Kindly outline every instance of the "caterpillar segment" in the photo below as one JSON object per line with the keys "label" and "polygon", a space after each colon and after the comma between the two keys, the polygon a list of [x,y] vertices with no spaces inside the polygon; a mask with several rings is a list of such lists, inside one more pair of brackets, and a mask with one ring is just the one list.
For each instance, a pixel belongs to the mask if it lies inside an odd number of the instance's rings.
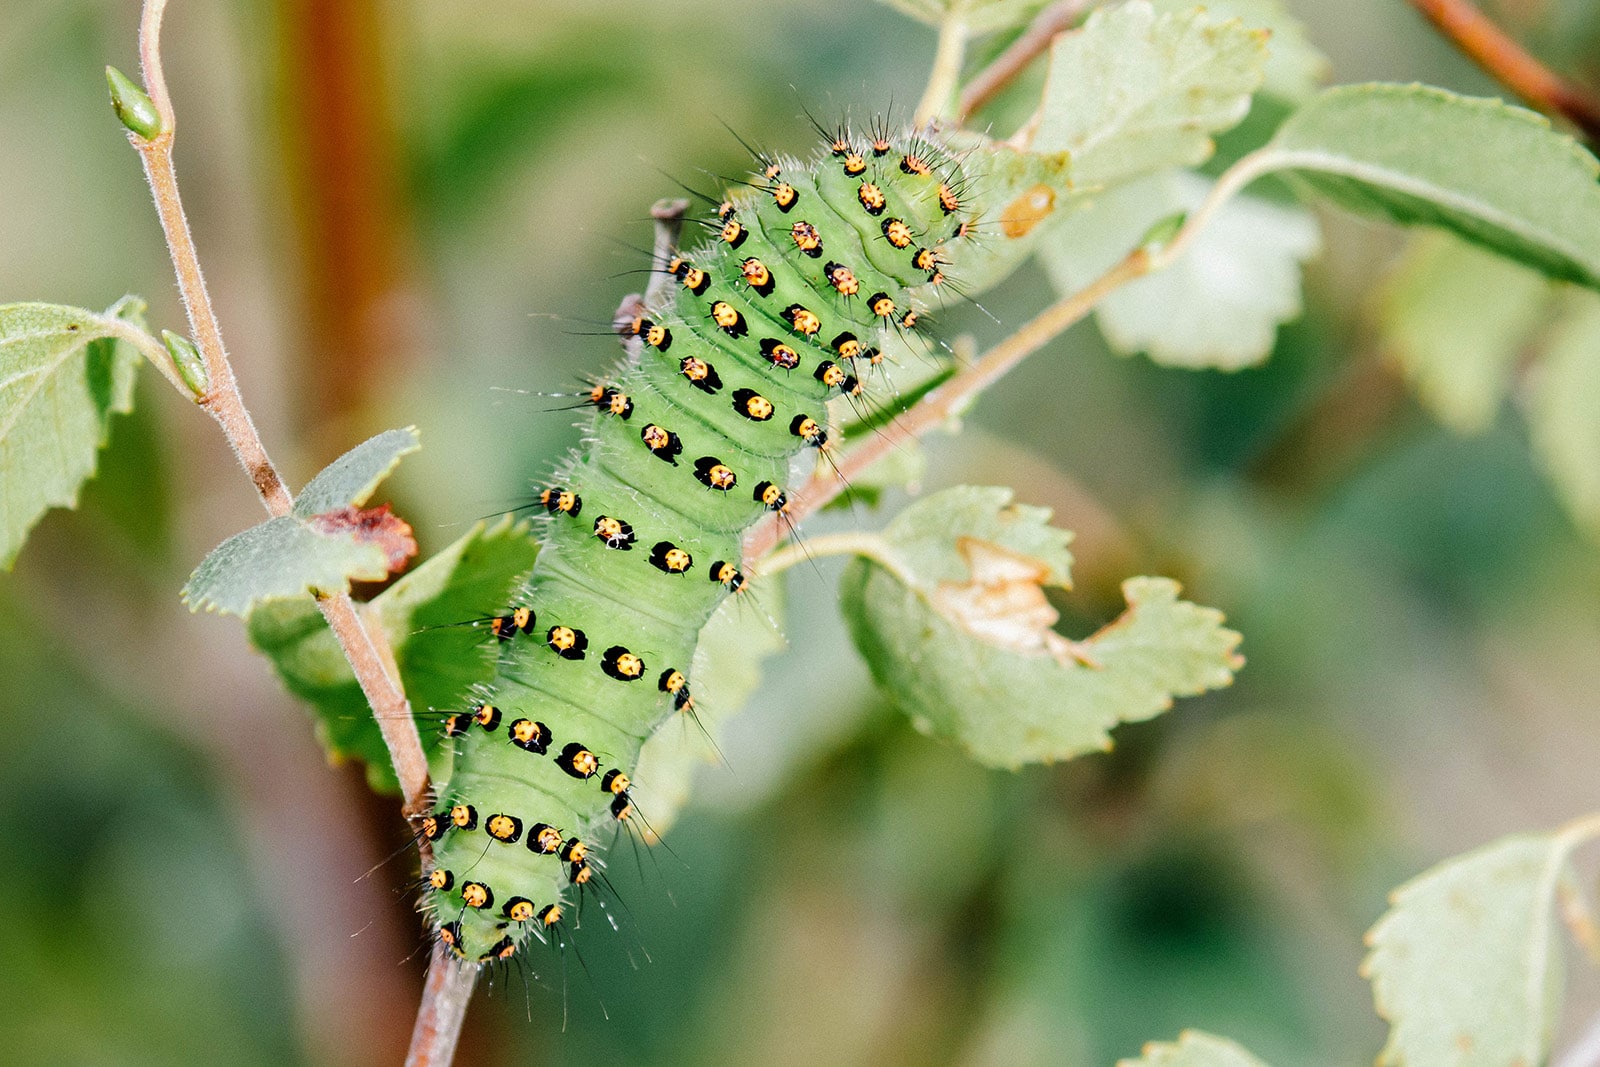
{"label": "caterpillar segment", "polygon": [[700,631],[722,600],[747,584],[737,565],[745,530],[765,515],[787,509],[791,461],[801,450],[825,446],[825,403],[858,392],[885,332],[920,327],[918,287],[958,270],[960,240],[951,237],[969,216],[959,161],[922,136],[875,131],[871,138],[837,134],[812,160],[772,159],[720,209],[703,243],[660,265],[673,276],[669,294],[622,327],[643,344],[593,395],[586,448],[559,471],[545,497],[540,554],[503,628],[529,637],[498,642],[497,673],[469,728],[455,732],[453,772],[418,832],[434,845],[424,902],[439,937],[464,961],[485,962],[512,957],[529,938],[563,922],[572,894],[593,876],[598,849],[634,811],[631,774],[644,740],[672,716],[692,709],[690,665]]}

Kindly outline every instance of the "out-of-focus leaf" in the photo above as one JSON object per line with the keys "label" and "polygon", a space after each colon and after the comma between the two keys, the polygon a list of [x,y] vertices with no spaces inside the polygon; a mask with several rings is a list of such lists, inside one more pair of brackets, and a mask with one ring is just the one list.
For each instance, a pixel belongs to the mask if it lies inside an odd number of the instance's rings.
{"label": "out-of-focus leaf", "polygon": [[304,518],[365,503],[378,484],[394,470],[402,457],[420,449],[420,438],[415,426],[382,432],[348,451],[326,467],[309,482],[295,501],[294,514]]}
{"label": "out-of-focus leaf", "polygon": [[1562,995],[1563,961],[1555,909],[1556,892],[1570,872],[1567,857],[1579,838],[1570,833],[1516,835],[1443,863],[1400,887],[1391,896],[1392,907],[1367,935],[1372,950],[1362,970],[1372,981],[1378,1012],[1392,1024],[1378,1063],[1399,1067],[1428,1067],[1435,1064],[1540,1064],[1546,1061]]}
{"label": "out-of-focus leaf", "polygon": [[324,532],[293,516],[278,516],[226,539],[197,566],[181,592],[189,608],[245,616],[257,603],[278,598],[301,597],[311,591],[335,593],[348,591],[350,580],[380,581],[389,574],[389,554],[381,544],[361,539],[354,531]]}
{"label": "out-of-focus leaf", "polygon": [[[432,760],[439,757],[441,734],[430,708],[457,708],[473,686],[490,680],[494,663],[485,628],[459,625],[504,610],[516,581],[531,569],[538,549],[527,528],[507,519],[487,529],[481,524],[398,580],[363,608],[369,620],[375,617],[389,641],[408,696],[418,717],[422,741]],[[311,704],[321,740],[332,759],[361,759],[373,790],[391,794],[400,792],[390,761],[371,711],[336,640],[313,603],[295,600],[267,602],[249,614],[248,629],[252,642],[271,659],[289,690]]]}
{"label": "out-of-focus leaf", "polygon": [[103,313],[50,304],[17,304],[0,306],[0,569],[9,569],[32,527],[50,507],[76,507],[80,487],[96,470],[97,454],[106,442],[111,414],[131,411],[136,348],[114,336],[116,319],[143,332],[144,302],[127,296]]}
{"label": "out-of-focus leaf", "polygon": [[1147,0],[1096,10],[1080,32],[1064,34],[1054,43],[1044,99],[1027,147],[1036,152],[1069,152],[1072,180],[1080,188],[1103,186],[1178,166],[1195,166],[1213,152],[1212,134],[1231,128],[1248,112],[1251,95],[1260,87],[1267,58],[1266,31],[1247,28],[1241,21],[1216,19],[1201,8],[1159,15]]}
{"label": "out-of-focus leaf", "polygon": [[231,537],[211,552],[192,573],[182,593],[191,608],[246,616],[258,604],[271,599],[299,597],[309,592],[347,592],[351,580],[378,581],[401,568],[417,549],[409,526],[386,509],[357,509],[404,455],[419,448],[414,427],[382,433],[342,455],[314,478],[296,501],[292,514],[274,518]]}
{"label": "out-of-focus leaf", "polygon": [[852,563],[843,580],[842,595],[853,636],[880,687],[902,706],[921,730],[958,742],[979,762],[1005,767],[1064,758],[1110,747],[1109,727],[1152,717],[1170,707],[1173,698],[1227,685],[1242,662],[1234,651],[1240,635],[1223,628],[1221,613],[1178,600],[1178,584],[1161,578],[1136,578],[1123,583],[1130,610],[1084,642],[1070,642],[1050,629],[1059,617],[1043,595],[1043,585],[1067,585],[1070,535],[1047,524],[1048,510],[1012,505],[1009,489],[963,486],[932,495],[903,512],[883,533],[881,553]]}
{"label": "out-of-focus leaf", "polygon": [[1365,84],[1326,89],[1287,120],[1257,162],[1265,170],[1291,171],[1315,192],[1355,211],[1387,217],[1401,224],[1434,224],[1556,277],[1600,288],[1600,163],[1571,138],[1552,130],[1546,118],[1496,99],[1472,98],[1421,85]]}
{"label": "out-of-focus leaf", "polygon": [[752,605],[743,598],[731,597],[724,601],[702,631],[691,666],[691,687],[695,702],[693,715],[680,713],[681,722],[658,729],[643,744],[634,776],[635,790],[649,819],[651,834],[663,834],[687,804],[698,768],[719,758],[717,741],[726,722],[740,712],[761,687],[763,660],[785,649],[787,643],[773,620],[783,618],[783,582],[781,576],[760,585],[761,609],[752,615]]}
{"label": "out-of-focus leaf", "polygon": [[1268,53],[1261,92],[1284,100],[1298,102],[1310,97],[1328,77],[1332,65],[1327,57],[1311,43],[1303,23],[1287,11],[1281,0],[1207,0],[1203,5],[1191,0],[1154,0],[1157,10],[1166,13],[1182,13],[1202,5],[1212,16],[1229,19],[1236,18],[1249,28],[1266,30],[1271,34],[1267,44]]}
{"label": "out-of-focus leaf", "polygon": [[1461,433],[1481,432],[1490,426],[1509,388],[1515,365],[1548,309],[1553,290],[1542,274],[1443,231],[1419,235],[1385,288],[1380,305],[1380,323],[1387,351],[1396,358],[1423,402],[1447,425]]}
{"label": "out-of-focus leaf", "polygon": [[1032,19],[1050,0],[880,0],[903,13],[927,24],[939,25],[952,20],[960,20],[972,33],[985,33],[1020,26]]}
{"label": "out-of-focus leaf", "polygon": [[1195,1030],[1189,1030],[1181,1033],[1177,1042],[1153,1042],[1143,1048],[1140,1058],[1119,1060],[1118,1067],[1265,1067],[1262,1061],[1233,1041]]}
{"label": "out-of-focus leaf", "polygon": [[1527,414],[1534,448],[1564,504],[1590,535],[1600,540],[1600,298],[1574,291],[1572,305],[1545,341],[1543,358],[1530,371]]}
{"label": "out-of-focus leaf", "polygon": [[[1096,307],[1097,322],[1112,348],[1124,354],[1145,351],[1155,362],[1175,366],[1237,369],[1264,360],[1272,351],[1277,327],[1301,311],[1301,263],[1320,249],[1317,224],[1308,212],[1246,196],[1230,199],[1214,214],[1181,257],[1165,269],[1119,288]],[[1198,207],[1212,187],[1212,181],[1189,172],[1175,171],[1122,185],[1099,196],[1091,206],[1056,225],[1040,248],[1040,257],[1061,292],[1075,292],[1092,282],[1139,244],[1149,226],[1173,212]]]}

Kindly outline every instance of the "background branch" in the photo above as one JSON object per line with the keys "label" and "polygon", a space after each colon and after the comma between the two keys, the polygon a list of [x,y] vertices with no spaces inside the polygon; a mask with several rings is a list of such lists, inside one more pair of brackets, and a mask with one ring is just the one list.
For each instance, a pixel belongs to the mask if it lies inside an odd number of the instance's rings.
{"label": "background branch", "polygon": [[1051,45],[1055,37],[1075,24],[1094,0],[1058,0],[1039,12],[1028,28],[1004,51],[983,70],[973,77],[961,93],[956,115],[957,125],[964,125],[970,116],[986,104]]}
{"label": "background branch", "polygon": [[1545,113],[1565,118],[1579,128],[1591,142],[1600,143],[1600,100],[1587,90],[1554,73],[1467,0],[1410,0],[1413,6],[1461,51],[1499,82],[1529,104]]}

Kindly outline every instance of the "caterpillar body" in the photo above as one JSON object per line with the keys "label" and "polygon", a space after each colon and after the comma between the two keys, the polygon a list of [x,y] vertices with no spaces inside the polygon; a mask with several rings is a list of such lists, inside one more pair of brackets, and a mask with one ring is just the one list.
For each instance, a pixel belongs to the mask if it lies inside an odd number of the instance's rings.
{"label": "caterpillar body", "polygon": [[955,275],[974,228],[961,158],[927,132],[875,133],[867,138],[842,131],[809,160],[772,159],[707,223],[711,239],[665,264],[672,290],[621,328],[638,343],[610,381],[594,387],[587,446],[538,497],[546,514],[539,556],[512,609],[494,621],[499,654],[496,677],[476,707],[445,724],[455,746],[453,771],[419,830],[434,846],[423,902],[442,941],[466,962],[508,960],[527,940],[561,924],[572,893],[595,874],[594,842],[620,821],[636,818],[629,775],[643,743],[664,721],[692,707],[691,662],[700,631],[722,600],[746,588],[739,566],[743,533],[764,515],[786,512],[791,459],[802,450],[827,446],[827,401],[842,395],[871,395],[870,368],[886,332],[916,330],[926,295]]}

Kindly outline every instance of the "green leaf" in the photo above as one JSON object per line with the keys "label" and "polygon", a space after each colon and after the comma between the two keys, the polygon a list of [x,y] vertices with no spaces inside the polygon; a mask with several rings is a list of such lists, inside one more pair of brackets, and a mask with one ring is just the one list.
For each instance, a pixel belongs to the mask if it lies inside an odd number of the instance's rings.
{"label": "green leaf", "polygon": [[1176,1043],[1153,1042],[1145,1046],[1139,1058],[1119,1060],[1118,1067],[1265,1067],[1262,1061],[1233,1041],[1195,1030],[1187,1030],[1182,1033]]}
{"label": "green leaf", "polygon": [[10,569],[30,529],[50,507],[76,507],[80,486],[96,472],[97,453],[107,440],[111,414],[131,411],[137,348],[116,336],[121,329],[144,331],[144,302],[127,296],[103,313],[50,304],[16,304],[0,306],[0,569]]}
{"label": "green leaf", "polygon": [[1372,950],[1363,965],[1363,974],[1372,979],[1377,1010],[1392,1026],[1378,1063],[1412,1067],[1440,1064],[1539,1064],[1545,1062],[1562,995],[1563,961],[1555,911],[1556,895],[1571,874],[1568,861],[1571,849],[1588,835],[1580,830],[1513,836],[1444,863],[1400,887],[1391,895],[1391,909],[1366,936]]}
{"label": "green leaf", "polygon": [[880,0],[888,5],[917,20],[933,25],[940,25],[953,20],[960,20],[974,34],[986,33],[1022,25],[1030,21],[1050,0]]}
{"label": "green leaf", "polygon": [[1460,433],[1482,432],[1491,425],[1511,385],[1514,370],[1549,308],[1553,294],[1550,283],[1540,273],[1444,232],[1434,231],[1419,235],[1384,288],[1379,305],[1379,320],[1386,351],[1396,359],[1423,402],[1448,426]]}
{"label": "green leaf", "polygon": [[[1301,263],[1318,252],[1320,241],[1316,221],[1305,211],[1246,196],[1225,201],[1175,263],[1110,293],[1096,308],[1097,322],[1111,347],[1122,354],[1144,351],[1156,362],[1173,366],[1236,369],[1260,362],[1272,352],[1277,326],[1301,312]],[[1191,210],[1202,202],[1215,183],[1191,172],[1174,171],[1119,186],[1097,197],[1093,204],[1054,227],[1039,249],[1041,259],[1061,293],[1081,290],[1137,247],[1151,225],[1179,210]]]}
{"label": "green leaf", "polygon": [[[481,522],[448,547],[413,569],[362,608],[369,620],[376,618],[391,645],[406,692],[420,718],[421,739],[432,760],[441,757],[441,732],[427,708],[458,708],[474,685],[491,681],[495,665],[483,628],[455,625],[503,611],[518,581],[531,569],[538,549],[526,526],[506,519],[488,528]],[[366,764],[368,781],[376,791],[395,795],[400,790],[376,722],[339,646],[315,605],[302,599],[263,604],[248,615],[248,632],[253,643],[271,659],[289,690],[311,704],[321,741],[333,760],[358,759]]]}
{"label": "green leaf", "polygon": [[198,565],[181,592],[189,608],[245,616],[259,602],[277,598],[302,597],[309,591],[332,593],[348,591],[350,580],[379,581],[389,573],[389,556],[381,545],[361,540],[352,532],[326,533],[295,517],[281,515],[226,539]]}
{"label": "green leaf", "polygon": [[373,437],[345,453],[315,476],[296,499],[293,514],[305,518],[365,503],[380,482],[398,466],[400,458],[420,449],[419,434],[414,426],[386,431]]}
{"label": "green leaf", "polygon": [[694,715],[680,714],[681,722],[658,729],[644,742],[633,778],[643,811],[648,815],[650,832],[663,834],[690,800],[695,776],[701,766],[720,759],[718,745],[727,722],[743,710],[760,689],[764,661],[788,647],[774,620],[783,618],[785,597],[781,577],[759,585],[760,609],[752,612],[751,604],[740,596],[726,599],[701,632],[689,673],[695,702]]}
{"label": "green leaf", "polygon": [[1178,584],[1161,578],[1135,578],[1123,584],[1130,610],[1084,642],[1069,642],[1051,629],[1058,617],[1043,595],[1043,585],[1066,586],[1071,559],[1066,547],[1070,534],[1047,525],[1048,510],[1012,504],[1010,489],[962,486],[929,496],[903,512],[883,533],[881,551],[850,564],[841,591],[854,638],[880,687],[902,706],[921,730],[961,743],[976,760],[996,767],[1062,759],[1111,746],[1107,731],[1119,722],[1147,719],[1169,708],[1173,698],[1227,685],[1242,662],[1234,652],[1240,635],[1223,628],[1220,613],[1178,600]]}
{"label": "green leaf", "polygon": [[1545,118],[1494,99],[1471,98],[1420,85],[1367,84],[1327,89],[1289,118],[1254,163],[1258,173],[1289,170],[1315,192],[1353,210],[1404,223],[1437,225],[1555,277],[1600,288],[1600,163],[1568,136],[1554,132]]}
{"label": "green leaf", "polygon": [[1569,308],[1545,340],[1544,355],[1529,374],[1527,415],[1534,449],[1564,505],[1589,535],[1600,541],[1600,299],[1588,293],[1575,291]]}
{"label": "green leaf", "polygon": [[341,456],[311,480],[297,500],[290,515],[274,518],[229,538],[210,553],[195,570],[181,593],[191,608],[245,616],[259,603],[272,599],[302,597],[308,592],[333,593],[348,591],[350,580],[378,581],[401,568],[417,549],[409,526],[383,508],[363,512],[357,509],[404,455],[420,447],[414,427],[379,434]]}
{"label": "green leaf", "polygon": [[1246,115],[1252,95],[1261,84],[1267,59],[1266,31],[1248,29],[1238,20],[1221,21],[1199,8],[1159,15],[1147,0],[1096,10],[1080,32],[1063,34],[1054,43],[1043,102],[1027,147],[1036,152],[1070,152],[1072,178],[1079,188],[1102,186],[1177,166],[1194,166],[1204,161],[1215,148],[1210,135],[1232,127]]}
{"label": "green leaf", "polygon": [[1209,0],[1198,6],[1194,0],[1154,0],[1157,10],[1166,13],[1181,13],[1202,5],[1212,16],[1227,19],[1237,18],[1250,29],[1264,29],[1270,34],[1267,44],[1268,53],[1261,92],[1288,101],[1299,102],[1315,94],[1331,72],[1331,64],[1327,57],[1311,43],[1303,24],[1287,10],[1281,0]]}

